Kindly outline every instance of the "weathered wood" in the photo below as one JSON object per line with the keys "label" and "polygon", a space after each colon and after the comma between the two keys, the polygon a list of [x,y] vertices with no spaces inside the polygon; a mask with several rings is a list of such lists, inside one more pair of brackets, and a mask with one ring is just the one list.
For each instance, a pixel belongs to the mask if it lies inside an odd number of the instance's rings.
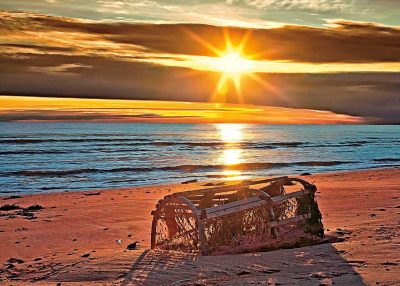
{"label": "weathered wood", "polygon": [[275,204],[276,203],[290,199],[295,198],[302,196],[306,194],[308,194],[311,192],[308,190],[302,190],[294,192],[279,196],[272,197],[272,200]]}
{"label": "weathered wood", "polygon": [[[261,194],[260,198],[266,201],[269,205],[269,212],[270,220],[274,221],[276,217],[275,218],[275,213],[273,208],[272,199],[270,195],[262,191],[261,190]],[[271,232],[274,237],[277,238],[279,234],[279,228],[277,227],[271,227]]]}
{"label": "weathered wood", "polygon": [[204,223],[203,222],[199,220],[198,223],[198,234],[199,240],[200,246],[199,244],[200,252],[203,255],[207,255],[208,253],[207,242],[206,238],[205,233]]}
{"label": "weathered wood", "polygon": [[249,197],[251,198],[242,199],[242,200],[224,204],[218,206],[205,209],[206,211],[207,219],[212,219],[221,216],[230,214],[236,212],[242,211],[244,210],[253,208],[267,203],[263,200],[258,197]]}
{"label": "weathered wood", "polygon": [[197,217],[199,217],[201,213],[201,211],[188,199],[182,196],[177,197],[182,201],[186,203],[187,205]]}
{"label": "weathered wood", "polygon": [[[228,203],[214,207],[208,208],[206,209],[207,219],[212,219],[221,216],[231,214],[235,212],[244,211],[244,210],[254,208],[268,203],[267,201],[262,199],[258,197],[252,197],[229,203]],[[289,199],[299,197],[305,194],[307,194],[310,192],[307,190],[299,190],[301,191],[294,192],[287,194],[275,197],[271,197],[272,202],[275,203],[281,202]]]}
{"label": "weathered wood", "polygon": [[287,175],[282,177],[278,177],[274,178],[264,179],[256,181],[251,181],[243,182],[226,186],[214,187],[198,189],[195,190],[176,193],[176,195],[183,196],[189,195],[193,195],[197,193],[221,192],[229,190],[233,190],[236,188],[246,187],[252,185],[256,185],[263,184],[275,181],[286,180],[288,179]]}

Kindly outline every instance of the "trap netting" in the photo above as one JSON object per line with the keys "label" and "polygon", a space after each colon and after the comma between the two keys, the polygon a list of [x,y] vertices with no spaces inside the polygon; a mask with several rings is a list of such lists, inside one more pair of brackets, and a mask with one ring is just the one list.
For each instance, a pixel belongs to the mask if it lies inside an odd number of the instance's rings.
{"label": "trap netting", "polygon": [[159,201],[153,214],[152,235],[151,240],[152,248],[156,248],[198,253],[205,255],[214,254],[237,253],[253,251],[264,251],[284,247],[293,247],[317,243],[323,235],[323,226],[321,220],[321,216],[315,196],[316,186],[298,178],[281,177],[256,181],[250,181],[228,186],[209,188],[172,194]]}

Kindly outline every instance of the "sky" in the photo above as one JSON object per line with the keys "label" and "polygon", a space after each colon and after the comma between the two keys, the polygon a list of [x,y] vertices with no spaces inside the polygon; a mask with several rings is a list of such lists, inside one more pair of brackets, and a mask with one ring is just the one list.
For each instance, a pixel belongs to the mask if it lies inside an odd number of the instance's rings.
{"label": "sky", "polygon": [[271,123],[400,123],[400,3],[396,0],[288,0],[162,1],[58,0],[12,1],[0,0],[0,121],[77,121],[182,122],[198,123],[221,122]]}

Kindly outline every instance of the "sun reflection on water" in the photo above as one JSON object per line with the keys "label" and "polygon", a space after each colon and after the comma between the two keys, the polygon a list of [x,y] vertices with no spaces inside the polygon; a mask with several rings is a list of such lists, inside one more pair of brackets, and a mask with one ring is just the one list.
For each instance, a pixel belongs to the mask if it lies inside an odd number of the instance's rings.
{"label": "sun reflection on water", "polygon": [[242,172],[235,167],[242,163],[242,154],[243,150],[238,145],[238,143],[242,142],[245,136],[244,131],[244,124],[215,124],[216,127],[219,133],[220,140],[225,143],[224,150],[223,150],[219,160],[225,167],[221,174],[232,180],[243,179]]}
{"label": "sun reflection on water", "polygon": [[235,165],[241,163],[241,154],[242,150],[240,149],[226,149],[224,150],[223,151],[222,158],[224,165]]}
{"label": "sun reflection on water", "polygon": [[244,124],[217,124],[214,126],[216,126],[219,132],[220,138],[223,142],[228,143],[234,143],[239,142],[243,140],[243,130]]}

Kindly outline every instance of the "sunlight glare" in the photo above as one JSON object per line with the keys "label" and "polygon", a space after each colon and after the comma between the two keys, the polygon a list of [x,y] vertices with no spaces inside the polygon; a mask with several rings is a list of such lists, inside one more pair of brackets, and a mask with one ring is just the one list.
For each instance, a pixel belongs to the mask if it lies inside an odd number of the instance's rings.
{"label": "sunlight glare", "polygon": [[241,142],[243,139],[243,124],[217,124],[215,125],[219,132],[220,139],[226,144],[226,148],[221,155],[220,160],[225,165],[227,169],[223,170],[222,174],[232,180],[241,178],[242,172],[239,170],[235,170],[235,166],[242,164],[241,156],[242,158],[242,151],[235,143]]}
{"label": "sunlight glare", "polygon": [[229,52],[219,58],[215,58],[215,69],[221,72],[232,75],[235,75],[251,71],[253,65],[252,61],[246,59],[238,52]]}
{"label": "sunlight glare", "polygon": [[242,161],[240,160],[242,151],[241,149],[227,149],[223,151],[223,154],[222,159],[224,163],[224,165],[236,165],[240,163]]}
{"label": "sunlight glare", "polygon": [[231,143],[240,142],[243,138],[243,130],[242,130],[244,126],[243,124],[232,124],[228,123],[226,124],[215,124],[215,125],[219,132],[219,135],[222,141],[226,143]]}

